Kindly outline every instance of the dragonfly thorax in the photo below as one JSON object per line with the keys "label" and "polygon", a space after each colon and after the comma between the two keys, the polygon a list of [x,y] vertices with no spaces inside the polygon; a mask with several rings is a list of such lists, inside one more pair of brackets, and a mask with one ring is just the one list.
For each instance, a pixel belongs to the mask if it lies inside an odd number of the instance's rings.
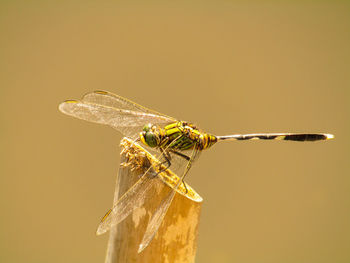
{"label": "dragonfly thorax", "polygon": [[203,150],[208,148],[217,142],[217,138],[213,135],[207,134],[198,130],[194,125],[186,122],[175,122],[166,126],[163,128],[150,124],[145,125],[140,135],[141,142],[150,147],[160,147],[167,148],[180,151],[193,149],[195,147],[200,150]]}

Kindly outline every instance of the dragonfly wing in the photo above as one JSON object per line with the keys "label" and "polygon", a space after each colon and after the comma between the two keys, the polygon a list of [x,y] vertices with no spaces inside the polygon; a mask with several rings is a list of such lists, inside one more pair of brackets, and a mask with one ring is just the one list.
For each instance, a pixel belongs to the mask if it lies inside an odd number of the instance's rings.
{"label": "dragonfly wing", "polygon": [[[146,199],[151,200],[160,189],[161,187],[165,187],[165,185],[158,175],[156,176],[151,172],[154,167],[151,165],[144,173],[140,179],[124,194],[119,199],[109,211],[105,215],[102,219],[98,227],[97,232],[98,235],[102,234],[108,231],[111,227],[116,225],[122,221],[135,209],[142,206]],[[164,154],[160,153],[156,158],[156,159],[160,160]]]}
{"label": "dragonfly wing", "polygon": [[148,113],[160,116],[165,117],[172,120],[173,123],[177,120],[173,118],[147,108],[118,95],[111,93],[107,91],[93,91],[95,92],[88,93],[83,96],[82,101],[90,103],[102,105],[115,108],[125,109],[133,111]]}
{"label": "dragonfly wing", "polygon": [[163,200],[161,204],[153,215],[149,223],[148,223],[146,231],[143,237],[143,239],[139,247],[138,253],[142,252],[144,248],[146,248],[149,244],[155,235],[158,230],[163,219],[175,195],[175,190],[171,190],[171,191],[166,198],[166,199]]}
{"label": "dragonfly wing", "polygon": [[157,232],[171,203],[175,195],[177,189],[182,182],[184,178],[188,172],[192,164],[199,152],[195,147],[190,158],[190,159],[187,163],[186,169],[178,182],[175,187],[172,188],[167,196],[161,203],[156,211],[152,216],[147,226],[147,228],[142,241],[139,247],[138,253],[142,252],[149,244],[150,243]]}
{"label": "dragonfly wing", "polygon": [[146,199],[151,199],[154,194],[156,184],[160,184],[158,177],[151,176],[147,172],[118,200],[115,204],[112,209],[110,209],[102,219],[98,227],[97,232],[98,235],[102,234],[108,231],[112,227],[116,225],[122,221],[135,209],[142,206]]}
{"label": "dragonfly wing", "polygon": [[74,117],[92,122],[108,125],[116,129],[126,136],[135,137],[140,130],[140,126],[141,127],[148,123],[157,124],[161,123],[165,124],[173,122],[173,120],[163,116],[157,115],[151,113],[139,112],[106,106],[83,101],[72,100],[68,100],[60,104],[59,107],[60,111],[66,114]]}

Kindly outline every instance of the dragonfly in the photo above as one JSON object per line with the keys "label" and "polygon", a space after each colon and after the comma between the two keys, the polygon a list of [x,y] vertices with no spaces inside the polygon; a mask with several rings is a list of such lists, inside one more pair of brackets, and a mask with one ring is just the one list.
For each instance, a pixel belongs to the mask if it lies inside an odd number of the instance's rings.
{"label": "dragonfly", "polygon": [[[158,157],[167,169],[174,166],[175,160],[177,164],[177,169],[182,171],[178,181],[160,203],[149,221],[138,250],[139,253],[145,249],[154,237],[159,228],[181,182],[187,190],[184,180],[194,162],[202,151],[210,148],[215,144],[222,141],[249,140],[279,140],[303,142],[308,141],[318,141],[332,139],[334,135],[325,133],[268,133],[238,134],[218,136],[205,132],[192,123],[178,120],[174,118],[147,108],[120,96],[106,91],[95,91],[86,94],[79,100],[69,100],[62,102],[59,106],[59,110],[65,114],[84,120],[110,126],[129,138],[158,153]],[[147,170],[128,191],[124,193],[102,219],[97,230],[97,234],[103,234],[122,221],[147,200],[152,200],[152,191],[150,186],[159,173],[153,176],[146,175]]]}

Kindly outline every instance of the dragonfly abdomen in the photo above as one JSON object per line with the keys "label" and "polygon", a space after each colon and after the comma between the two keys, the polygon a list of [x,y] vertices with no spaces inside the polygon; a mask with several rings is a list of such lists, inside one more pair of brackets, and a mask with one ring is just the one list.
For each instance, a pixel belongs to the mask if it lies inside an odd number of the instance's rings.
{"label": "dragonfly abdomen", "polygon": [[297,141],[301,142],[308,141],[316,141],[332,139],[334,137],[332,134],[314,133],[268,133],[264,134],[239,134],[223,136],[219,136],[216,138],[220,141],[227,140],[278,140]]}

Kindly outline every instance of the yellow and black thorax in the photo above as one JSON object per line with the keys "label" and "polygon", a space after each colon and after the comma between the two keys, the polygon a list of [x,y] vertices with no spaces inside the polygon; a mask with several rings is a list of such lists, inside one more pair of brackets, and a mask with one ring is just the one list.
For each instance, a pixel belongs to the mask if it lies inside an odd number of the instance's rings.
{"label": "yellow and black thorax", "polygon": [[199,150],[204,150],[210,147],[217,142],[217,138],[213,135],[202,132],[195,127],[194,125],[183,121],[179,121],[170,124],[162,128],[158,126],[150,124],[145,125],[142,132],[140,134],[140,138],[142,142],[146,145],[150,147],[157,147],[168,148],[181,151],[193,149],[195,147]]}

